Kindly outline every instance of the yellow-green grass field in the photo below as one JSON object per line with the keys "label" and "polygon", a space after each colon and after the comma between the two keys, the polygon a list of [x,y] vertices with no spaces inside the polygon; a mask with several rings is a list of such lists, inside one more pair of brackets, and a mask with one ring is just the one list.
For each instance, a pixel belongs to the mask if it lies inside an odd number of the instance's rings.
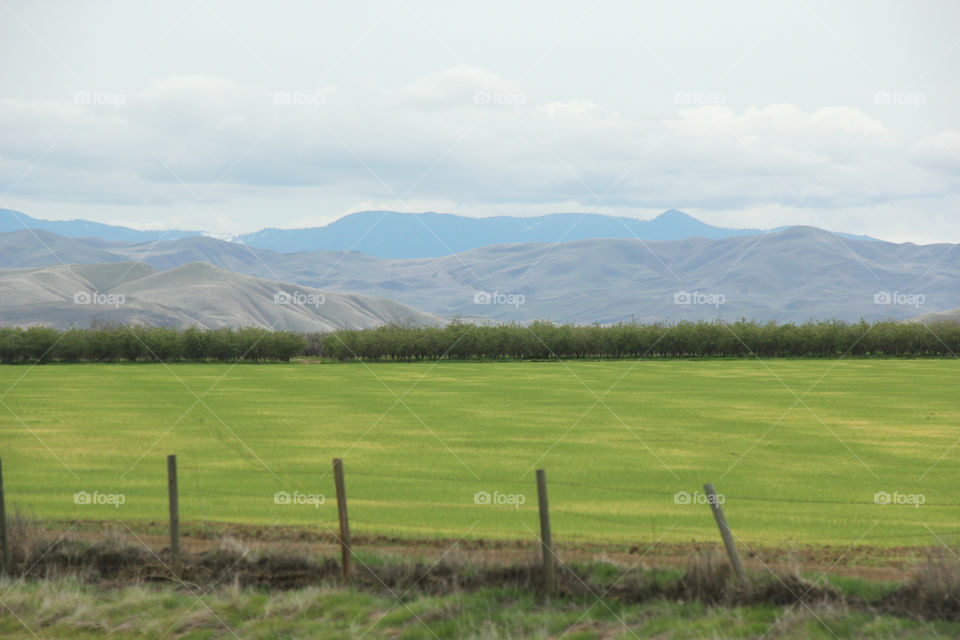
{"label": "yellow-green grass field", "polygon": [[[166,453],[178,454],[181,516],[183,522],[315,526],[322,531],[337,528],[331,458],[344,457],[352,525],[355,534],[434,538],[532,539],[537,531],[535,468],[547,469],[555,540],[590,544],[717,539],[716,526],[700,492],[705,482],[715,482],[736,537],[745,545],[938,545],[960,535],[960,362],[953,360],[636,361],[335,364],[156,364],[0,366],[0,442],[7,506],[43,519],[162,522],[166,516]],[[98,504],[77,504],[75,493],[88,492]],[[277,491],[292,493],[294,504],[276,504]],[[494,504],[476,504],[475,493],[488,491]],[[889,492],[892,504],[874,504],[877,492]],[[326,495],[322,506],[307,496]]]}

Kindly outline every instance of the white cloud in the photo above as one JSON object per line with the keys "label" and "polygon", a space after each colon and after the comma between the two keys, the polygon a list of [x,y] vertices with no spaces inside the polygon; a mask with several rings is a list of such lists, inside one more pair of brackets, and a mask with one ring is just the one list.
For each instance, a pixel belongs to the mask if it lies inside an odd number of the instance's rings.
{"label": "white cloud", "polygon": [[[362,86],[265,87],[204,75],[167,76],[120,100],[78,101],[71,94],[59,100],[0,99],[0,179],[9,186],[26,172],[6,200],[95,203],[129,208],[112,214],[115,219],[136,220],[135,206],[144,206],[143,221],[158,220],[158,206],[183,213],[201,195],[206,202],[194,212],[220,231],[234,223],[238,230],[299,220],[323,220],[367,202],[401,210],[414,203],[466,214],[593,210],[630,215],[673,207],[695,210],[709,220],[713,211],[751,222],[763,211],[770,221],[748,225],[770,227],[787,212],[806,222],[804,203],[838,228],[864,220],[858,213],[871,210],[896,219],[956,203],[960,133],[946,132],[914,140],[897,135],[879,120],[851,107],[826,107],[809,112],[789,103],[735,110],[725,105],[689,106],[627,115],[587,99],[535,101],[529,88],[513,85],[490,71],[461,65],[421,78],[393,91]],[[251,203],[272,203],[270,220],[252,221]],[[90,95],[111,96],[109,88],[90,89]]]}
{"label": "white cloud", "polygon": [[956,177],[956,173],[960,166],[960,132],[948,131],[936,135],[923,138],[917,141],[911,148],[914,158],[919,164],[943,171],[951,177]]}
{"label": "white cloud", "polygon": [[477,106],[477,94],[498,92],[507,93],[513,91],[502,78],[486,70],[462,65],[458,66],[418,79],[398,91],[386,93],[403,105],[417,109],[433,109],[466,108]]}

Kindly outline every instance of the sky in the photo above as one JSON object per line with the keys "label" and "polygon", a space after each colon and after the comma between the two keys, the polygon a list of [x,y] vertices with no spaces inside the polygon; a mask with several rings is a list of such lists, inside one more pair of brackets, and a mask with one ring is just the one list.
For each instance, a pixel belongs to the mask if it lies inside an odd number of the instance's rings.
{"label": "sky", "polygon": [[228,235],[269,227],[319,226],[361,210],[438,211],[470,216],[518,215],[589,211],[647,219],[673,207],[720,226],[761,228],[805,224],[899,241],[960,243],[960,4],[953,2],[613,2],[300,2],[247,3],[207,0],[148,2],[59,2],[0,0],[0,206],[47,219],[80,218],[141,228],[197,229]]}

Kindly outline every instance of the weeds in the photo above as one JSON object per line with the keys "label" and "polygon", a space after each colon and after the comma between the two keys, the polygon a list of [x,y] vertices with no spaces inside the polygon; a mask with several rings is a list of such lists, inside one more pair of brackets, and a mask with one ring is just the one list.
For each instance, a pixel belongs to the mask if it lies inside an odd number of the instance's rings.
{"label": "weeds", "polygon": [[[751,572],[745,584],[736,579],[725,559],[714,553],[701,553],[692,558],[685,570],[625,568],[604,562],[560,567],[557,574],[561,599],[589,603],[601,598],[628,604],[662,600],[729,607],[760,605],[847,608],[926,620],[960,621],[960,561],[943,553],[929,555],[906,584],[882,589],[850,587],[810,581],[792,570]],[[90,545],[63,537],[50,542],[38,522],[15,512],[9,520],[9,537],[13,562],[9,574],[35,580],[74,576],[79,582],[119,586],[135,586],[153,583],[168,583],[192,593],[226,588],[239,609],[245,604],[244,589],[283,591],[307,588],[326,589],[342,587],[339,564],[333,557],[314,559],[291,553],[256,553],[231,536],[223,537],[215,549],[203,553],[174,556],[166,549],[157,554],[119,535],[109,534],[101,541]],[[474,593],[489,589],[520,593],[539,593],[543,572],[537,563],[506,566],[471,563],[456,555],[434,564],[391,556],[378,557],[367,552],[350,580],[349,587],[371,593],[408,594],[412,597],[444,596],[455,593]],[[297,611],[309,608],[309,601],[294,595],[276,606]]]}

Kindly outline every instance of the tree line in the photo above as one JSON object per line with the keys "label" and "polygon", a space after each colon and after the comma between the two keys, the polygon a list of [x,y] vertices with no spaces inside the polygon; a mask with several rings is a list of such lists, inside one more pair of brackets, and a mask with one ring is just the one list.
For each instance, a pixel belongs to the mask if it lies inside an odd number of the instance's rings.
{"label": "tree line", "polygon": [[444,327],[383,326],[375,329],[349,330],[304,335],[260,328],[182,329],[163,327],[116,326],[61,330],[45,327],[0,327],[0,363],[70,362],[287,361],[299,355],[337,361],[413,361],[447,359],[528,359],[752,357],[804,357],[883,356],[939,357],[960,355],[960,323],[951,320],[928,324],[892,321],[850,323],[837,321],[778,324],[742,320],[733,323],[700,321],[671,324],[559,325],[548,322],[489,326],[454,322]]}
{"label": "tree line", "polygon": [[306,354],[334,360],[398,360],[405,361],[451,359],[535,359],[733,357],[814,357],[861,356],[951,356],[960,353],[960,323],[948,321],[929,324],[889,321],[847,323],[840,321],[809,322],[801,324],[762,323],[743,320],[732,323],[700,321],[671,324],[648,324],[626,323],[604,326],[557,325],[549,322],[487,326],[454,322],[444,328],[389,326],[365,330],[341,330],[333,333],[308,335]]}
{"label": "tree line", "polygon": [[180,329],[161,327],[125,326],[61,330],[45,327],[36,326],[28,328],[0,327],[0,363],[71,362],[230,361],[286,361],[303,353],[307,343],[304,336],[286,331],[272,331],[261,328],[225,328],[210,330],[194,328]]}

